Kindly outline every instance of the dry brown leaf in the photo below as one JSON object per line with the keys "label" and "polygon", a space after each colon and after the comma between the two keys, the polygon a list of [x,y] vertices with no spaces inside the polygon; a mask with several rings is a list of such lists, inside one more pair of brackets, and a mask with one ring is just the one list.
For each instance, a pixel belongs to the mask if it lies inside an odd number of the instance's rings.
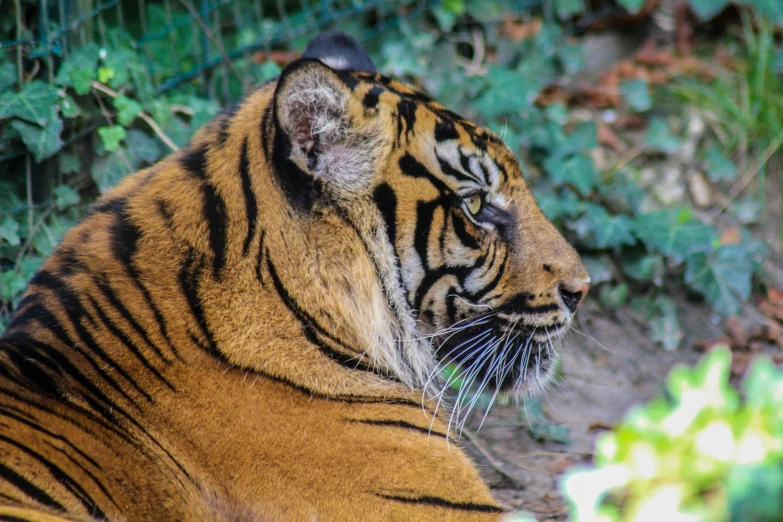
{"label": "dry brown leaf", "polygon": [[720,241],[721,245],[738,245],[741,241],[742,237],[740,229],[736,226],[732,226],[723,231],[720,236]]}
{"label": "dry brown leaf", "polygon": [[550,463],[548,467],[550,474],[555,475],[561,474],[569,469],[573,466],[573,462],[569,459],[564,457],[561,457],[554,460]]}
{"label": "dry brown leaf", "polygon": [[519,22],[510,17],[506,17],[501,27],[500,36],[511,40],[517,43],[535,37],[541,30],[543,23],[542,19],[537,17],[525,22]]}

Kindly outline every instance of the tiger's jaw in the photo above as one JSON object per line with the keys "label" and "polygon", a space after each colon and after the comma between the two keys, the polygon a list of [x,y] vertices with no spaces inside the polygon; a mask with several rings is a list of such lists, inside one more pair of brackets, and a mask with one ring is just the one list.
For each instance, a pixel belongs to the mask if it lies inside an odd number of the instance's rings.
{"label": "tiger's jaw", "polygon": [[447,379],[446,386],[460,381],[460,394],[464,392],[473,387],[472,393],[488,392],[493,395],[507,395],[519,400],[543,390],[554,377],[558,357],[557,348],[571,323],[571,316],[548,326],[541,321],[518,315],[492,312],[482,315],[446,330],[446,334],[435,337],[436,356],[441,367],[451,363],[457,367],[457,372]]}

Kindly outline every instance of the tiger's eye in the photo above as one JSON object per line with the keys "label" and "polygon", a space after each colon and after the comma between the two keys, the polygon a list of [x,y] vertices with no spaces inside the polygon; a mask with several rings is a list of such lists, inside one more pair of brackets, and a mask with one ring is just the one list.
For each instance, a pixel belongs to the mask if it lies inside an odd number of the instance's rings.
{"label": "tiger's eye", "polygon": [[474,216],[478,214],[481,209],[482,205],[482,198],[480,194],[474,194],[462,199],[469,212]]}

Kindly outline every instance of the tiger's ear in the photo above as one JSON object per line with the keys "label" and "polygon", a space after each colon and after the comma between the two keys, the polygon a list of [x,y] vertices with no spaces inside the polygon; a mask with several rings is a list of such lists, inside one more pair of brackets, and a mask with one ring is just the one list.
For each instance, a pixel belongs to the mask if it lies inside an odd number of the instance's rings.
{"label": "tiger's ear", "polygon": [[369,187],[383,152],[381,129],[376,121],[365,116],[361,103],[337,72],[316,59],[301,59],[288,66],[281,74],[274,97],[274,109],[278,130],[286,135],[291,145],[289,160],[316,179],[320,179],[324,187],[335,195],[347,197],[359,190]]}

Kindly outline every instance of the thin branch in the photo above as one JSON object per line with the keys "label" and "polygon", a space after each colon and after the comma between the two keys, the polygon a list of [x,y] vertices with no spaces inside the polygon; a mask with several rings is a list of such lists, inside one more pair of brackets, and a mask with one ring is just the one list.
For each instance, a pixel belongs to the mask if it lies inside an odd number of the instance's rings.
{"label": "thin branch", "polygon": [[[179,147],[167,136],[150,115],[143,111],[141,111],[138,115],[142,120],[146,122],[157,136],[173,151],[178,151]],[[92,88],[105,94],[114,99],[121,95],[119,93],[100,83],[95,81],[91,83]]]}

